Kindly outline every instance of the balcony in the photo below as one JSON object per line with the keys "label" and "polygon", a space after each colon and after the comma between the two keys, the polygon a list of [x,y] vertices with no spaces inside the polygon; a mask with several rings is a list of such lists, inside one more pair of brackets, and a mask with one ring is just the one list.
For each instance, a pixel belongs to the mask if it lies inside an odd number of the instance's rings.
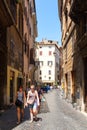
{"label": "balcony", "polygon": [[85,0],[86,1],[78,0],[71,0],[71,6],[70,10],[69,15],[71,18],[75,23],[79,23],[79,19],[81,18],[83,14],[87,13],[87,1]]}

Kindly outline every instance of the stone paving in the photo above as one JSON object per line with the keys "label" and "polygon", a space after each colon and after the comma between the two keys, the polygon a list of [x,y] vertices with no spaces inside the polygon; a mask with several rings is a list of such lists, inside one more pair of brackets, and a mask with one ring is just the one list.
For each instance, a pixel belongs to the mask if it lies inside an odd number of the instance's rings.
{"label": "stone paving", "polygon": [[36,123],[34,120],[34,122],[30,124],[29,121],[29,113],[28,108],[26,108],[25,113],[25,118],[23,122],[19,125],[17,127],[16,122],[16,112],[14,107],[2,114],[2,116],[0,116],[0,130],[87,130],[87,116],[83,115],[81,112],[74,109],[73,109],[72,105],[68,103],[60,97],[59,90],[52,90],[54,91],[47,93],[49,94],[45,94],[46,102],[42,102],[40,113],[38,115],[39,119]]}

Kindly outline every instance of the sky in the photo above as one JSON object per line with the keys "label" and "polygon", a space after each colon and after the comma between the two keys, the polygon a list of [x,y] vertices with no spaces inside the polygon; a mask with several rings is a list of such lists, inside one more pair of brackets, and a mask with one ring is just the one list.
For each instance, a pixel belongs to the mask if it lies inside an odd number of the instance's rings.
{"label": "sky", "polygon": [[37,42],[42,41],[42,39],[52,40],[60,42],[59,43],[60,46],[61,44],[61,28],[60,21],[58,15],[59,17],[58,12],[58,0],[38,0],[34,1],[36,2],[36,8],[37,20],[38,36],[36,39]]}

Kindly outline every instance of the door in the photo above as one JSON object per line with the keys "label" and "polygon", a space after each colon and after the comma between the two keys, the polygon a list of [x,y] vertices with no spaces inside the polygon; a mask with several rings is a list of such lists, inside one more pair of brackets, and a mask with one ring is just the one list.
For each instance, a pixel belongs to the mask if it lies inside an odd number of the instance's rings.
{"label": "door", "polygon": [[87,57],[85,58],[84,59],[84,96],[85,108],[86,113],[87,111]]}
{"label": "door", "polygon": [[86,102],[87,99],[87,57],[85,58],[84,59],[84,98]]}
{"label": "door", "polygon": [[10,103],[13,103],[13,98],[14,86],[14,79],[12,79],[14,78],[10,79]]}

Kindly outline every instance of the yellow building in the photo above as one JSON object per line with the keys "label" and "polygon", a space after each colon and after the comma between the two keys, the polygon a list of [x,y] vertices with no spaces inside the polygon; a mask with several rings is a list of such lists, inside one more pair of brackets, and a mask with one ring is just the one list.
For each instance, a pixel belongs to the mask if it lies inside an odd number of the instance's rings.
{"label": "yellow building", "polygon": [[[37,22],[36,13],[35,2],[34,0],[30,1],[22,0],[3,0],[0,4],[0,47],[0,59],[1,63],[0,68],[0,107],[5,106],[3,105],[8,105],[14,102],[16,97],[17,89],[18,91],[19,86],[23,86],[24,89],[26,89],[27,83],[31,81],[31,84],[34,80],[35,63],[34,58],[34,47],[35,39],[37,36]],[[26,10],[26,6],[28,7],[27,10]],[[28,9],[28,12],[25,11],[27,11]]]}

